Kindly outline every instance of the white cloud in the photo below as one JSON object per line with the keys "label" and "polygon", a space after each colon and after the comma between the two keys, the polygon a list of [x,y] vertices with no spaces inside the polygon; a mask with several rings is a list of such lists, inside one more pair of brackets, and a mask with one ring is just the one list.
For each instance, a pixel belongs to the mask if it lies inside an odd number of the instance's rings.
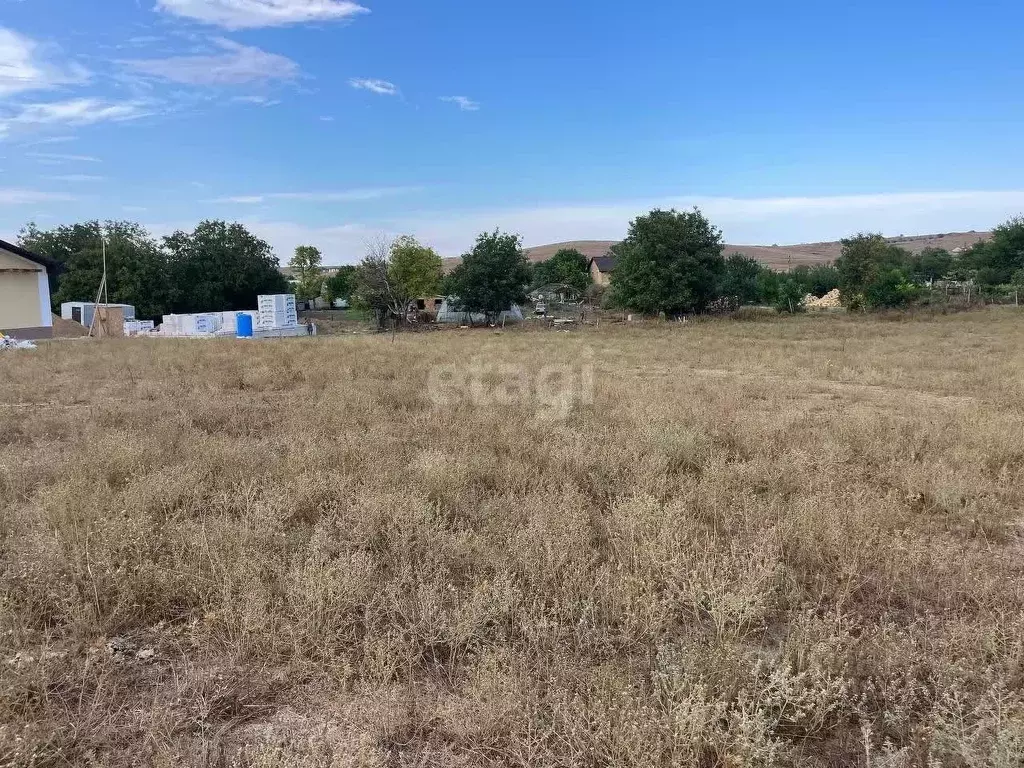
{"label": "white cloud", "polygon": [[480,108],[480,104],[464,96],[447,96],[440,97],[440,101],[457,104],[461,111],[478,111]]}
{"label": "white cloud", "polygon": [[79,98],[66,101],[23,105],[15,115],[5,120],[0,118],[0,131],[14,124],[33,125],[88,125],[101,122],[134,120],[152,114],[144,103],[136,101],[124,102],[109,102],[94,98]]}
{"label": "white cloud", "polygon": [[272,193],[232,196],[219,198],[208,201],[214,203],[251,204],[260,204],[272,201],[333,202],[350,202],[374,200],[396,195],[408,194],[420,191],[421,187],[392,187],[357,189],[338,191],[319,191]]}
{"label": "white cloud", "polygon": [[380,95],[397,95],[399,91],[396,85],[387,81],[378,79],[353,78],[349,80],[349,84],[352,88],[367,90]]}
{"label": "white cloud", "polygon": [[218,54],[168,57],[160,59],[130,60],[121,62],[140,72],[173,82],[194,85],[236,85],[245,83],[295,79],[300,73],[298,64],[284,56],[269,53],[257,47],[247,46],[222,38],[217,38],[212,41],[226,52]]}
{"label": "white cloud", "polygon": [[40,161],[57,162],[71,161],[74,162],[88,162],[97,163],[102,162],[99,158],[87,155],[70,154],[66,154],[42,152],[29,152],[26,156]]}
{"label": "white cloud", "polygon": [[0,205],[30,205],[48,202],[61,201],[70,201],[76,199],[68,195],[29,190],[14,188],[0,188]]}
{"label": "white cloud", "polygon": [[148,211],[148,208],[141,206],[130,205],[122,206],[122,210],[129,213],[145,212]]}
{"label": "white cloud", "polygon": [[257,106],[268,107],[279,105],[281,102],[278,100],[256,95],[251,95],[247,96],[241,96],[233,98],[232,101],[236,103],[252,104]]}
{"label": "white cloud", "polygon": [[56,181],[76,183],[79,182],[96,182],[105,180],[105,177],[96,175],[78,174],[67,174],[63,175],[56,175],[46,176],[45,178]]}
{"label": "white cloud", "polygon": [[84,83],[89,77],[88,71],[77,63],[57,64],[50,61],[51,49],[4,27],[0,27],[0,96],[35,90],[44,90],[67,84]]}
{"label": "white cloud", "polygon": [[66,136],[57,136],[47,137],[23,143],[22,146],[39,146],[60,143],[70,142],[76,140],[75,136],[64,135]]}
{"label": "white cloud", "polygon": [[301,23],[344,20],[370,11],[350,0],[157,0],[157,7],[169,13],[205,23],[235,29],[281,26]]}
{"label": "white cloud", "polygon": [[335,118],[331,116],[322,116],[318,119],[322,122],[334,122]]}
{"label": "white cloud", "polygon": [[524,208],[421,213],[411,216],[353,222],[342,226],[312,227],[297,222],[248,220],[244,223],[274,246],[279,255],[291,253],[297,244],[314,243],[324,251],[325,263],[353,263],[364,255],[367,242],[380,233],[389,235],[412,234],[447,256],[457,256],[469,248],[480,232],[500,229],[521,234],[527,246],[574,240],[618,240],[625,236],[630,220],[656,207],[688,209],[696,205],[724,232],[725,242],[736,244],[800,243],[835,240],[863,231],[879,231],[888,236],[988,229],[1012,216],[1024,212],[1024,190],[1005,190],[775,198],[675,197],[601,203]]}

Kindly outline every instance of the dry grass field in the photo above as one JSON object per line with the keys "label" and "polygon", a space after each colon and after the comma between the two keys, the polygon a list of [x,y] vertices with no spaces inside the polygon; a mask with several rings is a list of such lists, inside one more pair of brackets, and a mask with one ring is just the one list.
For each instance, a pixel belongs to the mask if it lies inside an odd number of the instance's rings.
{"label": "dry grass field", "polygon": [[930,318],[808,317],[554,332],[478,331],[252,342],[168,340],[59,341],[0,359],[0,766],[637,766],[1021,766],[1024,746],[1024,314],[1006,309]]}

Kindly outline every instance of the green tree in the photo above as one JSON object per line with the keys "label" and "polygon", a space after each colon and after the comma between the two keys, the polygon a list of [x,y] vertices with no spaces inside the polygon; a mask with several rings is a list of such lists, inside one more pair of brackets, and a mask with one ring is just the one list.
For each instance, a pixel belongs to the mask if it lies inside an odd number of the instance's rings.
{"label": "green tree", "polygon": [[439,292],[442,279],[442,259],[433,249],[419,243],[413,236],[401,236],[391,244],[388,271],[391,283],[398,299],[404,306],[412,300],[420,297],[433,296]]}
{"label": "green tree", "polygon": [[919,295],[920,287],[912,282],[906,269],[898,266],[887,265],[880,268],[866,285],[864,291],[864,300],[867,307],[878,308],[886,307],[893,308],[906,306],[914,301]]}
{"label": "green tree", "polygon": [[765,268],[755,260],[740,253],[736,252],[725,259],[725,265],[720,290],[721,295],[735,300],[739,304],[755,304],[763,300],[759,281],[760,274]]}
{"label": "green tree", "polygon": [[906,250],[888,243],[880,234],[863,234],[842,241],[842,254],[836,262],[839,278],[842,301],[848,308],[903,306],[913,298],[914,292],[899,287],[912,284],[910,276],[911,255]]}
{"label": "green tree", "polygon": [[961,258],[962,266],[980,285],[997,285],[1010,283],[1014,274],[1019,270],[1024,268],[1024,216],[1018,216],[1010,219],[994,229],[990,241],[975,243]]}
{"label": "green tree", "polygon": [[337,273],[326,279],[324,285],[324,296],[331,305],[336,299],[350,300],[352,295],[354,276],[356,270],[355,266],[348,265],[338,268]]}
{"label": "green tree", "polygon": [[647,314],[663,312],[670,316],[703,310],[716,298],[725,269],[725,262],[722,256],[721,233],[695,208],[690,212],[656,210],[631,222],[626,239],[611,250],[618,260],[612,280],[614,299],[618,306]]}
{"label": "green tree", "polygon": [[805,294],[811,294],[816,297],[820,297],[839,287],[839,272],[833,264],[817,264],[815,265],[801,265],[790,270],[788,274],[798,280]]}
{"label": "green tree", "polygon": [[103,254],[105,242],[107,273],[107,296],[110,302],[134,305],[138,318],[157,318],[168,310],[170,290],[166,257],[148,231],[137,223],[126,221],[88,221],[42,231],[31,223],[19,234],[19,242],[23,247],[53,259],[62,265],[62,272],[51,284],[52,299],[56,305],[66,301],[95,301],[103,274]]}
{"label": "green tree", "polygon": [[240,224],[214,220],[206,220],[197,225],[193,232],[178,231],[164,238],[164,247],[168,253],[172,311],[186,313],[206,311],[248,309],[256,308],[258,295],[285,293],[288,285],[270,245],[252,234]]}
{"label": "green tree", "polygon": [[527,289],[532,277],[531,266],[523,252],[519,236],[496,231],[479,235],[473,249],[462,257],[462,261],[449,276],[447,288],[457,309],[465,312],[485,314],[489,322],[514,305],[525,302]]}
{"label": "green tree", "polygon": [[313,246],[297,246],[289,264],[297,283],[296,288],[297,298],[304,301],[314,300],[321,297],[325,278],[322,271],[322,255],[319,249]]}
{"label": "green tree", "polygon": [[434,250],[421,244],[413,237],[403,236],[390,243],[380,240],[371,245],[369,252],[355,269],[352,280],[352,296],[356,306],[373,313],[380,328],[384,326],[390,317],[401,323],[406,320],[411,302],[418,297],[435,295],[439,291],[442,278],[442,259]]}
{"label": "green tree", "polygon": [[757,282],[759,301],[765,304],[774,306],[779,292],[779,283],[781,278],[781,274],[771,269],[766,268],[761,270],[758,275]]}
{"label": "green tree", "polygon": [[954,260],[952,255],[946,249],[929,247],[912,257],[910,264],[910,271],[913,276],[923,281],[932,282],[946,277],[952,269]]}
{"label": "green tree", "polygon": [[795,313],[805,311],[804,300],[806,292],[799,279],[790,275],[779,275],[776,282],[772,303],[775,309],[780,312]]}
{"label": "green tree", "polygon": [[549,259],[533,266],[533,282],[535,286],[554,284],[567,285],[584,292],[591,285],[592,279],[588,268],[589,262],[586,256],[576,249],[566,248],[558,251]]}

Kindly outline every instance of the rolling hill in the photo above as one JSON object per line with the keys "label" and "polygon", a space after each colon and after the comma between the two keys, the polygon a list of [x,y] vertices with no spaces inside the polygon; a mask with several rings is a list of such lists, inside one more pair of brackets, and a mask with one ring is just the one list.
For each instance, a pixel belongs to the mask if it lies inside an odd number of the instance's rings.
{"label": "rolling hill", "polygon": [[[723,252],[728,255],[737,251],[774,269],[783,270],[804,264],[809,265],[832,262],[840,255],[842,246],[840,241],[787,245],[745,245],[725,244]],[[966,232],[894,237],[888,241],[916,253],[928,247],[941,247],[953,252],[990,237],[990,232]],[[575,248],[589,258],[605,255],[615,241],[580,240],[532,247],[526,249],[527,257],[534,262],[544,261],[563,248]],[[459,259],[447,260],[457,264]]]}
{"label": "rolling hill", "polygon": [[[727,255],[738,252],[774,269],[784,271],[797,266],[832,262],[840,255],[843,244],[839,241],[786,245],[747,245],[725,244],[723,252]],[[947,233],[892,237],[887,240],[915,253],[929,247],[940,247],[955,253],[980,241],[987,240],[992,233],[972,231],[963,233]],[[578,240],[542,245],[526,248],[525,252],[530,261],[536,263],[549,259],[559,250],[565,248],[575,248],[589,258],[604,256],[617,241],[589,240]],[[462,260],[458,257],[444,258],[444,270],[447,274]]]}

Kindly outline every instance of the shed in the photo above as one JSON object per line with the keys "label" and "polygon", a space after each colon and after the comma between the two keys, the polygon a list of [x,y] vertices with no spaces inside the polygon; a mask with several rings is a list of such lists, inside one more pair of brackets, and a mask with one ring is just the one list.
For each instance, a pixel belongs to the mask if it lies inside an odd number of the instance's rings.
{"label": "shed", "polygon": [[53,319],[51,309],[49,285],[49,273],[57,271],[59,265],[51,260],[33,253],[19,246],[0,240],[0,333],[22,339],[52,338],[53,334]]}
{"label": "shed", "polygon": [[[97,305],[93,302],[62,302],[61,307],[61,318],[77,322],[88,328],[92,327],[95,310]],[[136,320],[136,310],[133,305],[113,303],[102,305],[111,308],[120,308],[122,312],[124,321],[130,322]]]}
{"label": "shed", "polygon": [[598,285],[608,285],[611,281],[611,277],[614,272],[618,258],[609,254],[601,257],[591,258],[588,266],[593,282]]}

